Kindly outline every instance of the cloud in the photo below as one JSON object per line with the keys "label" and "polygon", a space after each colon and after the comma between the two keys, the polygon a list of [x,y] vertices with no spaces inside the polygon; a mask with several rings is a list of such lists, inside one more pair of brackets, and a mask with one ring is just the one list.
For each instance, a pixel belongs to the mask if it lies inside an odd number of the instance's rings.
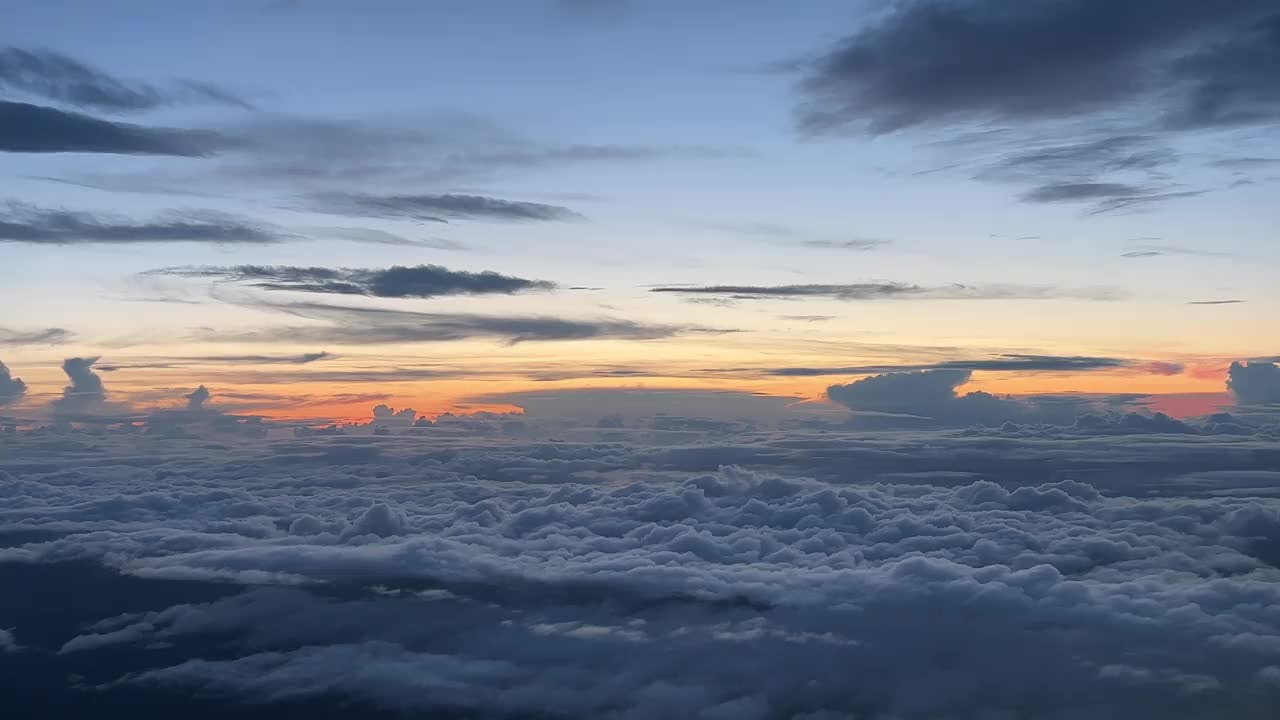
{"label": "cloud", "polygon": [[2,362],[0,362],[0,407],[10,405],[21,399],[27,393],[27,387],[21,378],[13,377],[9,368]]}
{"label": "cloud", "polygon": [[0,242],[6,242],[51,245],[158,243],[183,242],[243,244],[263,244],[281,242],[289,237],[277,230],[234,215],[211,211],[173,212],[149,221],[138,222],[118,217],[81,211],[41,208],[11,201],[5,210],[0,210]]}
{"label": "cloud", "polygon": [[1122,183],[1104,182],[1082,182],[1078,183],[1059,183],[1038,186],[1022,194],[1021,198],[1024,202],[1037,203],[1096,202],[1091,214],[1099,214],[1121,210],[1138,208],[1159,202],[1202,195],[1206,191],[1187,191],[1163,192],[1154,188]]}
{"label": "cloud", "polygon": [[75,336],[70,331],[60,328],[47,328],[39,330],[17,330],[0,326],[0,346],[11,346],[53,344],[62,344],[70,341]]}
{"label": "cloud", "polygon": [[1056,144],[1034,144],[1029,147],[1022,146],[986,166],[979,174],[978,178],[990,180],[1039,182],[1046,178],[1073,179],[1080,182],[1108,173],[1152,173],[1177,162],[1178,156],[1173,150],[1149,135],[1113,135],[1095,139],[1088,139]]}
{"label": "cloud", "polygon": [[1146,258],[1164,256],[1220,257],[1225,257],[1228,253],[1177,246],[1160,244],[1141,244],[1132,246],[1130,250],[1123,252],[1120,257],[1129,258]]}
{"label": "cloud", "polygon": [[1273,4],[1268,0],[1243,0],[1224,5],[1193,0],[1057,0],[1009,5],[998,0],[953,3],[930,0],[901,0],[872,22],[847,37],[808,66],[802,84],[805,100],[800,109],[800,125],[813,133],[851,129],[882,134],[915,126],[966,123],[1021,123],[1123,112],[1175,126],[1212,127],[1274,120],[1280,107],[1273,86],[1266,78],[1275,54]]}
{"label": "cloud", "polygon": [[[13,501],[0,507],[2,580],[23,592],[12,605],[22,639],[54,691],[74,672],[78,688],[59,700],[101,707],[147,707],[178,692],[185,707],[243,705],[263,715],[332,707],[344,713],[577,718],[904,718],[1097,717],[1099,697],[1113,717],[1269,719],[1280,696],[1271,668],[1280,667],[1277,570],[1270,546],[1280,529],[1274,506],[1275,471],[1263,439],[1153,433],[1031,436],[1015,431],[859,433],[831,429],[757,433],[658,447],[621,440],[631,424],[604,442],[536,442],[471,432],[435,445],[430,426],[405,437],[307,434],[295,439],[208,443],[143,436],[78,436],[93,448],[68,449],[70,437],[36,433],[7,437],[4,470]],[[67,469],[69,452],[91,460],[93,469]]]}
{"label": "cloud", "polygon": [[1228,371],[1227,387],[1235,397],[1237,404],[1247,406],[1280,404],[1280,365],[1268,362],[1253,361],[1244,363],[1233,362]]}
{"label": "cloud", "polygon": [[440,265],[398,266],[376,270],[368,269],[241,265],[226,267],[186,267],[166,268],[150,271],[146,274],[215,279],[220,281],[244,283],[256,288],[324,294],[358,295],[389,298],[427,298],[450,295],[514,294],[519,292],[552,290],[557,286],[549,281],[530,280],[489,271],[477,272],[451,270]]}
{"label": "cloud", "polygon": [[21,652],[24,648],[18,643],[14,632],[15,628],[0,628],[0,654],[13,654]]}
{"label": "cloud", "polygon": [[121,80],[64,54],[45,49],[27,49],[9,46],[0,48],[0,87],[79,107],[110,112],[128,112],[154,109],[178,103],[205,102],[249,108],[249,104],[229,91],[211,84],[191,81],[179,81],[165,87]]}
{"label": "cloud", "polygon": [[431,313],[336,305],[314,302],[293,303],[258,303],[253,306],[284,312],[296,317],[325,323],[319,326],[295,326],[236,332],[213,331],[202,334],[205,339],[240,342],[279,342],[353,344],[384,344],[455,341],[476,338],[491,338],[514,344],[523,342],[604,339],[650,340],[669,337],[685,332],[711,332],[706,329],[666,325],[653,325],[618,319],[589,319],[577,320],[548,316],[500,316],[457,313]]}
{"label": "cloud", "polygon": [[99,358],[74,357],[63,360],[62,367],[71,383],[63,389],[62,396],[55,400],[54,409],[56,414],[75,416],[102,407],[106,399],[106,392],[101,377],[93,371],[93,366]]}
{"label": "cloud", "polygon": [[801,284],[770,286],[738,285],[683,286],[663,286],[651,288],[649,292],[702,296],[724,296],[737,300],[820,298],[848,301],[895,299],[946,300],[1031,299],[1075,298],[1099,300],[1114,300],[1117,294],[1108,290],[1070,291],[1049,287],[1006,285],[971,286],[958,283],[932,287],[896,282],[871,282],[848,284]]}
{"label": "cloud", "polygon": [[1192,305],[1226,305],[1246,303],[1246,300],[1238,299],[1224,299],[1220,300],[1212,300],[1192,301],[1188,301],[1187,304]]}
{"label": "cloud", "polygon": [[205,405],[211,399],[211,392],[203,385],[201,385],[192,392],[184,396],[187,401],[187,410],[190,412],[199,412],[205,409]]}
{"label": "cloud", "polygon": [[1230,157],[1216,160],[1210,163],[1211,166],[1236,170],[1240,170],[1280,166],[1280,158],[1260,157]]}
{"label": "cloud", "polygon": [[457,219],[519,222],[538,221],[561,221],[581,219],[581,215],[565,207],[531,202],[513,201],[483,196],[454,194],[432,195],[378,195],[343,193],[327,193],[313,197],[312,209],[332,214],[393,219],[405,219],[444,223]]}
{"label": "cloud", "polygon": [[193,365],[205,366],[214,365],[246,365],[250,366],[271,365],[305,365],[338,357],[330,352],[321,352],[281,355],[257,354],[229,355],[150,356],[137,360],[111,362],[109,365],[94,365],[97,370],[103,372],[113,372],[123,370],[152,369],[170,369]]}
{"label": "cloud", "polygon": [[[768,375],[789,376],[853,375],[862,374],[941,370],[1006,372],[1075,372],[1119,369],[1147,365],[1141,361],[1118,358],[1075,356],[1053,356],[1008,354],[989,359],[969,360],[953,360],[934,363],[910,365],[872,365],[820,368],[804,367],[773,368],[767,371]],[[1164,369],[1160,374],[1175,374],[1181,371],[1181,366],[1175,365]]]}
{"label": "cloud", "polygon": [[1170,126],[1181,128],[1209,128],[1274,122],[1280,115],[1280,91],[1275,84],[1275,72],[1280,66],[1280,13],[1271,5],[1271,14],[1201,46],[1173,62],[1172,73],[1184,92],[1167,116]]}
{"label": "cloud", "polygon": [[153,127],[103,120],[79,113],[25,103],[0,100],[0,152],[27,153],[92,153],[194,157],[205,157],[230,147],[233,143],[225,137],[212,131]]}
{"label": "cloud", "polygon": [[456,251],[469,249],[466,244],[444,238],[410,238],[382,230],[367,228],[349,228],[327,227],[318,229],[318,232],[352,242],[381,245],[408,247],[420,247]]}
{"label": "cloud", "polygon": [[[1050,396],[1015,398],[997,396],[980,390],[959,395],[956,389],[971,380],[972,370],[964,366],[878,374],[846,384],[827,387],[828,399],[855,411],[854,420],[863,425],[895,427],[965,427],[975,425],[1001,425],[1007,422],[1070,424],[1077,416],[1094,409],[1092,399],[1080,397],[1057,398]],[[1046,366],[1054,366],[1053,361],[1040,361]]]}

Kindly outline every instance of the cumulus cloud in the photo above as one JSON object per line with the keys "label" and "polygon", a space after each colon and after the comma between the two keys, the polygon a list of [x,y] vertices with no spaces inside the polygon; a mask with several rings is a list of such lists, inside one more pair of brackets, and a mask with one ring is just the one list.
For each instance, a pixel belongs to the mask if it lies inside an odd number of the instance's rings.
{"label": "cumulus cloud", "polygon": [[393,298],[427,298],[448,295],[514,294],[519,292],[553,290],[557,285],[547,281],[526,279],[490,271],[475,272],[451,270],[440,265],[396,266],[378,269],[240,265],[227,267],[180,267],[152,270],[145,274],[214,279],[220,281],[244,283],[256,288],[324,294],[358,295]]}
{"label": "cumulus cloud", "polygon": [[976,286],[957,283],[943,286],[923,286],[898,282],[870,282],[847,284],[799,284],[770,286],[748,285],[677,285],[651,288],[649,292],[699,296],[720,296],[735,300],[822,298],[846,301],[881,300],[885,299],[948,300],[1038,299],[1071,298],[1110,300],[1119,296],[1116,291],[1101,289],[1075,291],[1049,287],[1025,286],[1004,284]]}
{"label": "cumulus cloud", "polygon": [[62,396],[55,401],[54,408],[58,414],[74,415],[81,414],[102,406],[106,399],[106,391],[101,377],[92,369],[99,357],[74,357],[63,360],[62,368],[71,383],[63,388]]}
{"label": "cumulus cloud", "polygon": [[113,112],[124,112],[149,110],[168,105],[189,102],[206,102],[248,108],[249,104],[229,91],[209,83],[190,81],[180,81],[163,87],[147,83],[123,80],[62,53],[40,48],[22,48],[10,46],[0,48],[0,86],[10,90],[84,108]]}
{"label": "cumulus cloud", "polygon": [[1280,404],[1280,365],[1270,362],[1233,362],[1229,368],[1227,385],[1239,405],[1269,405]]}
{"label": "cumulus cloud", "polygon": [[203,385],[201,385],[190,393],[185,396],[188,411],[197,412],[201,411],[205,409],[205,405],[211,397],[211,392]]}
{"label": "cumulus cloud", "polygon": [[20,399],[26,394],[27,388],[26,384],[19,378],[13,377],[9,368],[2,362],[0,362],[0,407],[12,404]]}
{"label": "cumulus cloud", "polygon": [[1087,398],[1059,397],[1000,397],[980,390],[960,395],[956,389],[970,381],[973,370],[962,365],[903,372],[888,372],[864,378],[847,384],[830,386],[827,390],[828,398],[855,411],[855,418],[862,422],[880,425],[918,427],[960,427],[979,424],[1000,425],[1006,422],[1039,422],[1070,424],[1075,417],[1090,408],[1091,400]]}
{"label": "cumulus cloud", "polygon": [[216,132],[146,126],[105,120],[80,113],[26,103],[0,100],[0,152],[25,153],[91,153],[201,157],[211,155],[233,146],[234,142]]}
{"label": "cumulus cloud", "polygon": [[448,222],[455,219],[522,222],[539,221],[561,221],[581,219],[579,214],[565,207],[540,203],[508,200],[483,196],[455,194],[429,195],[384,195],[327,193],[313,198],[313,209],[321,212],[362,217],[405,219],[433,222]]}
{"label": "cumulus cloud", "polygon": [[278,242],[288,238],[282,231],[230,214],[212,211],[196,211],[174,212],[149,221],[136,221],[114,216],[81,211],[41,208],[21,203],[9,202],[5,209],[0,209],[0,243],[6,242],[47,245],[115,244],[188,242],[240,244],[264,244]]}

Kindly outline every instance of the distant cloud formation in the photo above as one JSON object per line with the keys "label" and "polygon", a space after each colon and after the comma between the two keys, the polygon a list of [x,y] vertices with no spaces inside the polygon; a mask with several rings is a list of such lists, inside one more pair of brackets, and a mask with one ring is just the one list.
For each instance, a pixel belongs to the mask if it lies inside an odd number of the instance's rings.
{"label": "distant cloud formation", "polygon": [[1233,362],[1229,368],[1227,385],[1239,405],[1252,406],[1280,405],[1280,366],[1272,362],[1255,361],[1248,362]]}
{"label": "distant cloud formation", "polygon": [[[852,410],[859,425],[874,427],[914,427],[918,428],[965,427],[976,425],[1000,426],[1005,423],[1045,423],[1070,426],[1078,416],[1100,409],[1094,400],[1086,397],[1054,396],[1001,397],[980,390],[960,395],[956,389],[969,382],[974,371],[965,367],[948,368],[877,374],[847,384],[830,386],[826,391],[829,399]],[[1052,366],[1053,362],[1041,361],[1044,366]],[[1123,405],[1128,399],[1115,397]]]}
{"label": "distant cloud formation", "polygon": [[[1096,370],[1110,370],[1145,365],[1145,362],[1120,358],[1069,356],[1024,355],[1011,354],[987,359],[942,361],[936,363],[905,365],[871,365],[819,368],[809,367],[797,367],[777,368],[766,371],[768,375],[802,377],[806,376],[847,375],[939,370],[1009,372],[1078,372]],[[1181,371],[1181,367],[1177,365],[1162,369],[1161,374],[1174,374]]]}
{"label": "distant cloud formation", "polygon": [[281,231],[231,214],[212,211],[173,212],[148,221],[135,221],[120,217],[73,210],[43,208],[10,201],[6,206],[0,207],[0,242],[53,245],[161,243],[192,242],[196,243],[263,244],[285,241],[289,236]]}
{"label": "distant cloud formation", "polygon": [[326,193],[312,197],[312,209],[331,214],[447,223],[451,220],[477,220],[523,222],[579,220],[582,216],[566,207],[539,203],[507,200],[484,196],[456,194],[424,195],[380,195],[345,193]]}
{"label": "distant cloud formation", "polygon": [[227,105],[246,109],[251,107],[246,101],[229,91],[212,84],[192,81],[179,81],[163,86],[120,79],[62,53],[40,48],[7,47],[0,47],[0,88],[92,110],[111,112],[131,112],[149,110],[180,103],[204,102]]}
{"label": "distant cloud formation", "polygon": [[1099,300],[1110,300],[1118,298],[1117,292],[1104,289],[1073,291],[1049,287],[1010,285],[975,285],[955,284],[939,286],[923,286],[898,282],[869,282],[846,284],[799,284],[770,286],[752,285],[674,285],[651,288],[649,292],[698,296],[720,296],[734,300],[817,298],[852,301],[900,299],[905,300],[977,300],[1069,298]]}
{"label": "distant cloud formation", "polygon": [[76,415],[87,412],[103,405],[106,399],[106,391],[101,377],[95,373],[93,367],[99,358],[95,357],[75,357],[64,360],[62,367],[70,382],[63,390],[62,395],[54,401],[55,413],[61,415]]}
{"label": "distant cloud formation", "polygon": [[802,86],[806,98],[800,109],[800,126],[813,133],[852,129],[883,134],[914,126],[980,122],[1013,123],[1074,118],[1106,112],[1126,112],[1162,126],[1181,128],[1227,127],[1272,121],[1280,115],[1280,93],[1273,83],[1280,19],[1272,0],[1244,0],[1211,4],[1198,0],[1052,0],[1011,5],[999,0],[950,3],[931,0],[898,0],[879,20],[847,37],[807,67]]}
{"label": "distant cloud formation", "polygon": [[21,153],[89,153],[191,157],[205,157],[226,149],[234,143],[216,132],[145,126],[105,120],[80,113],[25,103],[0,100],[0,152]]}
{"label": "distant cloud formation", "polygon": [[0,327],[0,346],[13,346],[55,344],[61,344],[69,342],[75,335],[64,328],[47,328],[36,330],[18,330],[4,327]]}
{"label": "distant cloud formation", "polygon": [[1241,299],[1222,299],[1220,300],[1212,300],[1188,301],[1187,304],[1192,305],[1228,305],[1245,303],[1248,301]]}
{"label": "distant cloud formation", "polygon": [[21,399],[27,393],[27,385],[19,378],[13,377],[9,368],[2,362],[0,362],[0,407],[10,405]]}
{"label": "distant cloud formation", "polygon": [[440,265],[394,266],[384,269],[370,269],[242,265],[225,267],[177,267],[148,271],[148,275],[164,275],[243,283],[256,288],[323,294],[356,295],[389,298],[427,298],[451,295],[507,295],[529,291],[548,291],[556,288],[556,284],[546,281],[524,279],[491,271],[475,272],[451,270]]}
{"label": "distant cloud formation", "polygon": [[192,392],[184,396],[187,401],[187,411],[197,412],[205,409],[205,405],[213,395],[204,385],[200,385]]}
{"label": "distant cloud formation", "polygon": [[277,310],[296,317],[328,323],[322,326],[292,326],[246,331],[214,331],[198,335],[203,339],[216,341],[277,343],[282,342],[338,344],[342,345],[446,342],[477,338],[493,339],[512,344],[527,342],[608,339],[650,340],[669,337],[685,332],[710,332],[704,329],[672,325],[654,325],[618,319],[569,319],[551,316],[508,316],[459,313],[432,313],[326,304],[318,302],[258,303],[254,307]]}

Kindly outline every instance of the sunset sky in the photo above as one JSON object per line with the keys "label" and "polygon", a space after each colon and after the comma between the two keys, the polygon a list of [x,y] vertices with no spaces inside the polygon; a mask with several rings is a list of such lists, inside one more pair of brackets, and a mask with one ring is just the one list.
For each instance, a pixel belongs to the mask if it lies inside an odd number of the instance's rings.
{"label": "sunset sky", "polygon": [[[826,403],[826,387],[885,373],[946,368],[970,373],[958,393],[1144,395],[1137,404],[1185,417],[1231,402],[1225,384],[1230,362],[1274,358],[1280,311],[1277,94],[1247,54],[1274,26],[1226,39],[1213,23],[1246,22],[1255,2],[1209,16],[1185,2],[1121,43],[1099,33],[1071,38],[1025,67],[992,40],[949,39],[940,27],[874,2],[763,3],[746,14],[737,2],[264,2],[115,4],[53,0],[6,7],[8,35],[0,37],[0,359],[27,390],[3,411],[34,423],[50,418],[68,383],[64,358],[91,358],[110,413],[178,405],[199,384],[227,411],[320,422],[365,419],[380,402],[429,414],[524,407],[506,395],[587,387],[741,391]],[[999,23],[1036,22],[1012,10]],[[1054,67],[1052,88],[1036,73]]]}

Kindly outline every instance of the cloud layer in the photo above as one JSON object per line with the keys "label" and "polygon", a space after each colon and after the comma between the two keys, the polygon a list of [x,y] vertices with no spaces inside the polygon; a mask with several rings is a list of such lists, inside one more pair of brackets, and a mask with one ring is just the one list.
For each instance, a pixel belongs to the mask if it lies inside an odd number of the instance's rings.
{"label": "cloud layer", "polygon": [[[13,501],[0,510],[3,562],[107,564],[142,582],[216,580],[246,585],[186,600],[155,590],[152,604],[38,633],[15,629],[26,650],[90,673],[89,693],[173,689],[253,702],[348,701],[398,711],[461,715],[590,718],[1062,717],[1267,718],[1280,697],[1280,571],[1272,547],[1280,532],[1272,472],[1256,454],[1275,450],[1261,440],[1144,435],[1030,438],[929,433],[699,434],[697,442],[522,443],[430,426],[381,437],[310,436],[290,441],[245,440],[232,446],[121,435],[53,448],[41,435],[1,438],[14,461],[0,462]],[[1227,457],[1253,454],[1251,469],[1225,471]],[[1074,468],[1065,478],[1046,479],[1052,468]],[[1220,471],[1198,471],[1211,454]]]}

